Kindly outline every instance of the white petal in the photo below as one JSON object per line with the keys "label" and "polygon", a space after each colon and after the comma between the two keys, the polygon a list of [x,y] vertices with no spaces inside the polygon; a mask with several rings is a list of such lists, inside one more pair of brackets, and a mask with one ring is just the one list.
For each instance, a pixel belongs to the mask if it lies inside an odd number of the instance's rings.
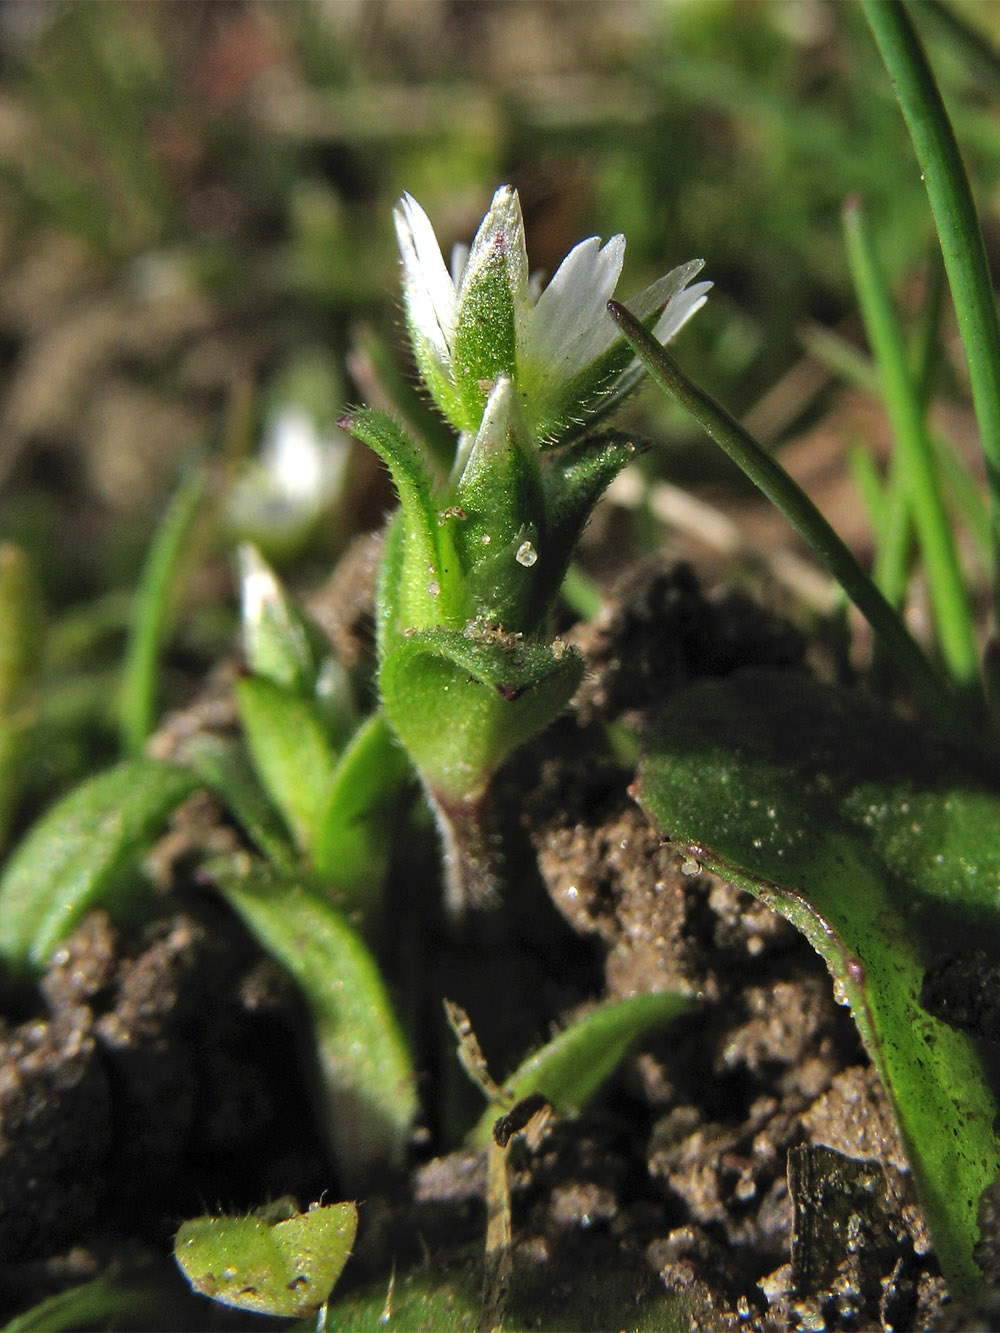
{"label": "white petal", "polygon": [[677,293],[669,301],[653,330],[653,334],[662,345],[670,341],[693,314],[705,304],[708,292],[713,284],[708,281],[703,281]]}
{"label": "white petal", "polygon": [[459,287],[468,261],[470,250],[469,245],[456,241],[452,249],[450,273],[456,292]]}
{"label": "white petal", "polygon": [[630,312],[642,321],[659,308],[668,304],[704,266],[704,260],[692,260],[674,269],[628,301],[626,305]]}
{"label": "white petal", "polygon": [[[463,295],[475,280],[483,265],[497,252],[503,252],[507,261],[507,270],[516,319],[519,325],[525,321],[529,312],[528,289],[528,266],[522,213],[516,190],[506,185],[500,187],[495,193],[489,209],[476,233],[464,270],[458,294],[458,304],[460,308]],[[518,326],[517,331],[519,342],[522,330]]]}
{"label": "white petal", "polygon": [[455,286],[444,263],[434,230],[425,212],[412,196],[405,194],[394,210],[394,219],[404,271],[404,294],[411,323],[442,365],[448,364],[457,313]]}
{"label": "white petal", "polygon": [[611,238],[602,249],[599,237],[592,237],[576,245],[563,260],[549,284],[540,296],[532,317],[526,355],[548,383],[565,381],[599,355],[615,340],[615,332],[605,318],[607,301],[614,293],[624,260],[625,238],[620,234]]}

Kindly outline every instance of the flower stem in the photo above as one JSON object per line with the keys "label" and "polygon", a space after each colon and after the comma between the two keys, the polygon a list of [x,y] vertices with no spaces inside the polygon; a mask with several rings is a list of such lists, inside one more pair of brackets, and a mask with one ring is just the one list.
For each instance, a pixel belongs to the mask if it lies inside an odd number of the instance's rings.
{"label": "flower stem", "polygon": [[926,187],[942,251],[958,325],[964,347],[991,497],[994,581],[994,621],[1000,621],[1000,324],[982,234],[969,182],[948,115],[924,51],[903,0],[862,0],[866,17],[895,88]]}
{"label": "flower stem", "polygon": [[611,300],[607,307],[657,385],[686,408],[708,434],[782,513],[864,615],[933,718],[954,741],[995,772],[997,757],[985,747],[961,702],[936,671],[898,615],[820,511],[778,462],[718,403],[686,377],[669,354],[620,303]]}

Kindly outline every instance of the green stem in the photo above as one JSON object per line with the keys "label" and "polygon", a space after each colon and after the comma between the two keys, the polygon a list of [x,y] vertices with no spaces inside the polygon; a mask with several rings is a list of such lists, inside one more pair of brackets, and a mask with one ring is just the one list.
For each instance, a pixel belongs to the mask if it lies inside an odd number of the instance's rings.
{"label": "green stem", "polygon": [[952,528],[942,500],[940,483],[922,409],[908,362],[906,347],[884,277],[879,268],[870,231],[860,202],[853,198],[844,205],[843,219],[849,262],[870,345],[880,371],[883,398],[899,458],[892,474],[902,480],[919,538],[935,624],[943,659],[953,679],[962,687],[973,689],[978,678],[979,658],[969,600],[954,541]]}
{"label": "green stem", "polygon": [[991,497],[994,581],[994,619],[1000,621],[1000,324],[982,235],[969,181],[944,104],[928,61],[902,0],[862,0],[865,14],[895,88],[926,187],[942,251],[958,325],[965,352]]}
{"label": "green stem", "polygon": [[612,299],[607,307],[655,382],[666,393],[678,401],[787,519],[864,615],[933,718],[949,736],[995,772],[996,757],[987,752],[955,694],[943,682],[898,615],[812,501],[772,456],[718,403],[686,377],[668,353],[622,305]]}

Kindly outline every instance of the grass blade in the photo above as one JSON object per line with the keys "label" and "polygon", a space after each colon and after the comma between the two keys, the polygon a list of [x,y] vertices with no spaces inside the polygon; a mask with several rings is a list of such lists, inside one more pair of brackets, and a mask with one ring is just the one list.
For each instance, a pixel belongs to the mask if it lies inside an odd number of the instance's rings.
{"label": "grass blade", "polygon": [[926,187],[941,248],[967,362],[974,405],[979,425],[991,499],[994,581],[994,620],[1000,618],[1000,359],[1000,323],[982,234],[968,178],[951,124],[927,58],[902,0],[862,0],[864,11],[896,91]]}
{"label": "grass blade", "polygon": [[189,554],[188,542],[205,490],[205,475],[196,469],[183,478],[154,537],[142,572],[122,675],[120,710],[120,730],[123,749],[130,754],[138,753],[153,729],[156,706],[157,661],[168,630],[181,566]]}
{"label": "grass blade", "polygon": [[949,673],[959,686],[972,690],[978,678],[978,652],[971,609],[949,519],[942,502],[940,482],[922,408],[908,364],[905,343],[884,278],[878,264],[870,231],[860,202],[854,198],[845,204],[843,219],[849,261],[866,330],[880,373],[883,400],[891,423],[898,459],[892,472],[903,480],[921,550],[941,653]]}
{"label": "grass blade", "polygon": [[984,743],[953,692],[939,676],[899,616],[822,514],[780,464],[719,404],[686,377],[671,356],[622,305],[612,299],[607,306],[655,382],[669,396],[677,399],[786,518],[871,624],[895,662],[938,725],[990,771],[996,773],[997,757]]}

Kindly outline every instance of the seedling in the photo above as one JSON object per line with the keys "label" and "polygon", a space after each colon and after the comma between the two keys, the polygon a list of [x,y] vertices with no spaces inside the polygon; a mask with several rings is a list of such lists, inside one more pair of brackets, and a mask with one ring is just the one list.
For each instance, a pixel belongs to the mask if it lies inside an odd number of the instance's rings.
{"label": "seedling", "polygon": [[[498,896],[488,794],[499,764],[564,709],[581,679],[582,659],[552,635],[550,619],[583,528],[600,496],[638,451],[633,438],[597,427],[645,372],[689,409],[785,513],[865,615],[940,734],[933,737],[839,691],[767,674],[699,685],[670,702],[648,739],[635,791],[652,820],[692,858],[750,890],[794,923],[825,958],[894,1104],[942,1265],[954,1294],[974,1293],[981,1278],[974,1256],[977,1199],[1000,1170],[994,1086],[974,1042],[932,1005],[927,982],[972,941],[994,953],[1000,944],[997,775],[995,638],[979,680],[974,620],[938,484],[944,464],[925,422],[927,352],[913,365],[875,264],[861,204],[851,202],[844,220],[872,352],[901,446],[887,485],[858,465],[886,536],[873,581],[769,455],[674,363],[664,347],[706,299],[698,260],[682,265],[624,305],[614,301],[625,240],[581,242],[545,286],[530,274],[518,194],[499,188],[471,245],[446,266],[428,217],[409,195],[395,211],[408,327],[423,387],[443,417],[418,444],[386,413],[359,407],[342,423],[388,465],[400,502],[387,533],[378,600],[377,708],[336,662],[255,547],[240,553],[244,673],[234,689],[241,736],[198,735],[159,759],[145,751],[156,724],[157,667],[191,534],[209,487],[189,476],[152,547],[132,625],[118,729],[127,757],[58,801],[15,852],[0,883],[0,952],[12,975],[32,975],[95,903],[134,908],[142,858],[177,806],[199,787],[211,787],[243,834],[242,850],[199,869],[302,988],[312,1020],[320,1118],[347,1189],[404,1158],[417,1114],[417,1085],[407,1044],[368,939],[385,903],[391,828],[406,802],[409,765],[419,776],[442,835],[448,904],[455,915]],[[982,428],[994,516],[976,520],[996,565],[1000,463],[1000,337],[976,217],[940,102],[901,3],[864,2],[898,87],[932,196]],[[295,1318],[321,1309],[349,1251],[357,1214],[350,1202],[305,1213],[193,1219],[178,1232],[178,1261],[196,1288],[241,1309]],[[642,995],[594,1010],[530,1055],[501,1088],[489,1081],[468,1040],[463,1047],[490,1103],[472,1138],[491,1152],[493,1286],[486,1312],[497,1311],[511,1253],[504,1152],[534,1107],[574,1110],[588,1098],[634,1038],[687,1006],[681,997]],[[0,754],[17,754],[29,727],[37,627],[21,557],[0,558],[0,605],[13,632],[0,665]],[[279,448],[228,511],[231,524],[262,500],[330,499],[335,480],[311,449],[310,485],[291,487]],[[928,652],[915,642],[899,611],[910,544],[926,569],[937,639]],[[310,508],[293,531],[270,534],[276,554],[295,545],[318,517]],[[0,788],[0,829],[17,792]]]}
{"label": "seedling", "polygon": [[207,1216],[185,1222],[175,1236],[174,1252],[177,1263],[195,1290],[225,1305],[253,1313],[289,1318],[302,1318],[314,1315],[323,1307],[348,1258],[357,1228],[357,1210],[354,1204],[314,1205],[302,1214],[290,1202],[280,1201],[244,1217]]}

